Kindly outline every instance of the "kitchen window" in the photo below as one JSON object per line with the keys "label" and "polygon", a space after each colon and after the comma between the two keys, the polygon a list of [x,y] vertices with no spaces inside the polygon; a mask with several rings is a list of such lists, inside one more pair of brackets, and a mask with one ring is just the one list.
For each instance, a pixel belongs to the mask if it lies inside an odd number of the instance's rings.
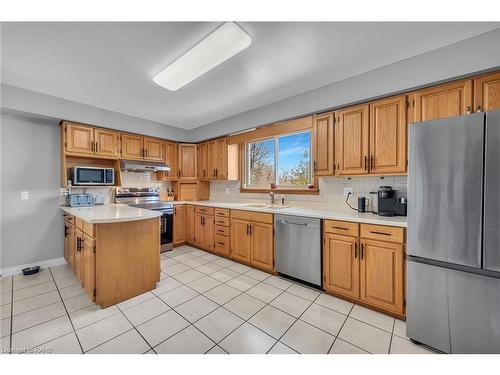
{"label": "kitchen window", "polygon": [[312,182],[311,165],[311,130],[296,133],[286,134],[250,142],[246,142],[245,161],[246,168],[245,179],[245,188],[250,189],[270,189],[271,183],[275,183],[277,189],[307,189]]}

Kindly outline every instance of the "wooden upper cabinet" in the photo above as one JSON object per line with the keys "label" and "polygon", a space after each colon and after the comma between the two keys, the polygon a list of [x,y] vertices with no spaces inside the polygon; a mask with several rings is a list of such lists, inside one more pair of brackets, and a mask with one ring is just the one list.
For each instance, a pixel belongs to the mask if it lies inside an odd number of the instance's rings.
{"label": "wooden upper cabinet", "polygon": [[197,179],[197,144],[179,144],[178,147],[179,154],[178,161],[178,174],[179,178],[184,179]]}
{"label": "wooden upper cabinet", "polygon": [[249,222],[245,220],[235,219],[231,219],[231,257],[237,260],[242,261],[248,263],[250,262],[251,240],[249,229]]}
{"label": "wooden upper cabinet", "polygon": [[227,145],[227,140],[225,137],[216,140],[215,143],[216,160],[217,162],[215,166],[216,179],[227,179],[228,175],[227,176],[228,162],[227,158],[228,154]]}
{"label": "wooden upper cabinet", "polygon": [[334,174],[334,113],[333,112],[315,116],[313,121],[312,138],[313,169],[315,176],[326,176]]}
{"label": "wooden upper cabinet", "polygon": [[209,180],[213,180],[216,179],[216,168],[218,161],[217,148],[216,141],[211,141],[207,142],[207,167],[208,171],[207,175]]}
{"label": "wooden upper cabinet", "polygon": [[204,143],[198,144],[198,160],[197,164],[198,170],[198,178],[201,180],[208,180],[209,177],[208,172],[209,171],[208,166],[208,143],[206,142]]}
{"label": "wooden upper cabinet", "polygon": [[358,241],[357,237],[352,237],[348,236],[325,233],[324,238],[323,258],[324,274],[324,288],[328,291],[346,296],[352,298],[359,298],[359,256]]}
{"label": "wooden upper cabinet", "polygon": [[185,242],[186,240],[186,205],[174,205],[173,229],[173,245],[176,246]]}
{"label": "wooden upper cabinet", "polygon": [[337,119],[336,125],[338,129],[337,133],[338,137],[335,143],[335,147],[339,149],[337,155],[338,159],[338,174],[343,175],[355,175],[368,173],[369,139],[369,104],[346,108],[335,112]]}
{"label": "wooden upper cabinet", "polygon": [[463,115],[472,111],[472,80],[461,80],[463,81],[454,82],[420,90],[414,93],[415,102],[414,111],[415,109],[414,118],[415,122],[425,121],[455,116]]}
{"label": "wooden upper cabinet", "polygon": [[398,96],[398,97],[380,100],[370,104],[370,157],[369,164],[370,173],[384,174],[385,173],[404,173],[406,170],[407,119],[406,115],[407,103],[407,96]]}
{"label": "wooden upper cabinet", "polygon": [[484,111],[488,111],[500,108],[500,71],[492,74],[488,74],[474,79],[474,111],[477,112]]}
{"label": "wooden upper cabinet", "polygon": [[186,218],[185,217],[186,225],[186,241],[191,244],[194,244],[194,238],[195,234],[194,227],[195,222],[193,221],[195,220],[194,215],[194,206],[192,205],[186,205],[186,214],[185,212]]}
{"label": "wooden upper cabinet", "polygon": [[65,146],[66,152],[72,153],[85,154],[94,154],[94,128],[87,126],[70,123],[65,123]]}
{"label": "wooden upper cabinet", "polygon": [[127,159],[143,159],[143,149],[144,141],[143,143],[144,138],[142,136],[122,133],[121,138],[121,157]]}
{"label": "wooden upper cabinet", "polygon": [[252,222],[250,227],[251,243],[251,253],[250,263],[254,266],[270,272],[274,270],[273,231],[273,224],[269,224]]}
{"label": "wooden upper cabinet", "polygon": [[119,148],[119,133],[114,131],[103,129],[96,128],[94,131],[95,149],[95,153],[99,155],[113,157],[117,157],[120,155]]}
{"label": "wooden upper cabinet", "polygon": [[165,157],[165,163],[170,167],[170,171],[164,173],[164,179],[177,179],[177,142],[165,141],[164,147],[165,147],[164,153]]}
{"label": "wooden upper cabinet", "polygon": [[155,138],[144,137],[143,143],[144,153],[144,157],[146,160],[159,161],[163,161],[164,159],[163,151],[164,146],[163,144],[163,140]]}
{"label": "wooden upper cabinet", "polygon": [[360,299],[374,306],[400,314],[404,313],[404,273],[403,269],[404,257],[403,245],[388,242],[363,239],[361,241],[362,248],[360,255]]}

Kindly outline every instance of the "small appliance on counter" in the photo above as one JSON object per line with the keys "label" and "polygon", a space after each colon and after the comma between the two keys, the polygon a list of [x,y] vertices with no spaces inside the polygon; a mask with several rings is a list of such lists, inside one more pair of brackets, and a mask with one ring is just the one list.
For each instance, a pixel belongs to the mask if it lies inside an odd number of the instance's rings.
{"label": "small appliance on counter", "polygon": [[371,191],[370,194],[370,209],[372,213],[377,214],[378,214],[378,191]]}
{"label": "small appliance on counter", "polygon": [[84,207],[93,206],[94,204],[94,200],[92,194],[68,194],[66,197],[66,202],[68,206],[73,207]]}
{"label": "small appliance on counter", "polygon": [[378,190],[377,198],[378,212],[377,210],[378,215],[383,216],[407,216],[407,201],[406,197],[397,197],[397,191],[393,190],[391,186],[380,186]]}
{"label": "small appliance on counter", "polygon": [[359,197],[358,198],[358,212],[366,212],[366,211],[368,204],[368,198],[366,198],[362,196],[361,196]]}
{"label": "small appliance on counter", "polygon": [[97,205],[104,205],[105,201],[105,197],[103,193],[95,193],[94,195],[93,193],[94,204]]}

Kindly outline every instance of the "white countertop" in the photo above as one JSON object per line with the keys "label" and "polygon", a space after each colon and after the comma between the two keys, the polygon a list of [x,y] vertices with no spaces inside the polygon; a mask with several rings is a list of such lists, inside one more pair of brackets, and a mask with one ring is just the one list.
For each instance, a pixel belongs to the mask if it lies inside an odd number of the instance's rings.
{"label": "white countertop", "polygon": [[131,207],[124,204],[108,204],[106,205],[98,205],[90,207],[73,207],[61,206],[61,210],[78,218],[86,222],[95,224],[104,223],[124,222],[131,221],[143,220],[160,217],[163,212]]}
{"label": "white countertop", "polygon": [[231,209],[236,209],[277,214],[308,217],[314,218],[338,220],[362,223],[384,225],[400,227],[407,227],[407,217],[399,216],[387,217],[381,216],[368,212],[362,213],[349,209],[342,208],[337,205],[323,205],[315,207],[304,202],[300,204],[292,203],[291,207],[280,209],[275,209],[263,207],[249,207],[248,204],[252,204],[253,202],[244,203],[240,202],[194,201],[175,201],[173,205],[182,204],[188,204]]}

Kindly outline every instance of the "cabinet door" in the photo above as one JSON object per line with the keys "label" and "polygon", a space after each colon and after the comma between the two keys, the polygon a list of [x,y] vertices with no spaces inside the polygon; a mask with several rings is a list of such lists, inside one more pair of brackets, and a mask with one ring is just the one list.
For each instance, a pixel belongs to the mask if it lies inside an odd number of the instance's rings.
{"label": "cabinet door", "polygon": [[323,260],[324,270],[324,283],[323,287],[328,291],[346,296],[352,298],[359,298],[359,262],[358,241],[357,237],[353,237],[331,234],[324,234]]}
{"label": "cabinet door", "polygon": [[197,247],[203,248],[205,241],[205,233],[203,225],[203,220],[204,218],[202,214],[195,214],[194,227],[194,242]]}
{"label": "cabinet door", "polygon": [[314,117],[313,129],[312,136],[313,160],[314,176],[324,176],[333,175],[334,171],[334,115],[332,111],[331,113],[323,114]]}
{"label": "cabinet door", "polygon": [[197,177],[197,149],[195,144],[178,144],[179,153],[178,174],[179,178],[184,179],[191,179],[195,180]]}
{"label": "cabinet door", "polygon": [[65,133],[66,139],[65,144],[66,152],[82,154],[94,154],[94,128],[86,126],[69,123],[65,124]]}
{"label": "cabinet door", "polygon": [[82,279],[83,287],[92,301],[95,301],[94,291],[95,287],[95,254],[94,252],[95,240],[84,233],[83,238],[81,255],[82,271]]}
{"label": "cabinet door", "polygon": [[216,140],[215,144],[216,156],[217,157],[215,167],[215,175],[216,179],[223,179],[221,180],[227,179],[227,165],[228,167],[227,154],[228,151],[227,146],[227,141],[225,137],[220,139]]}
{"label": "cabinet door", "polygon": [[415,111],[414,118],[415,122],[425,121],[449,117],[462,115],[472,111],[472,80],[466,80],[455,82],[425,89],[415,92]]}
{"label": "cabinet door", "polygon": [[204,215],[203,225],[204,235],[204,239],[203,248],[209,251],[214,251],[214,233],[215,235],[214,217],[212,216],[208,216]]}
{"label": "cabinet door", "polygon": [[194,244],[195,232],[194,227],[195,223],[194,210],[194,206],[192,205],[186,205],[186,242],[191,243],[189,244]]}
{"label": "cabinet door", "polygon": [[384,174],[385,173],[404,173],[406,169],[407,122],[406,115],[407,99],[405,95],[392,98],[377,101],[370,104],[370,163],[369,167],[370,173]]}
{"label": "cabinet door", "polygon": [[351,175],[368,174],[369,134],[369,104],[347,108],[336,112],[338,125],[338,134],[339,138],[336,141],[335,147],[339,148],[338,158],[339,156],[339,175]]}
{"label": "cabinet door", "polygon": [[75,275],[82,285],[83,285],[82,271],[82,250],[84,242],[84,236],[83,232],[79,229],[75,228],[75,250],[74,255],[75,253],[74,260],[74,271]]}
{"label": "cabinet door", "polygon": [[201,180],[208,180],[208,144],[206,143],[202,143],[198,145],[198,178]]}
{"label": "cabinet door", "polygon": [[75,248],[76,243],[75,234],[75,226],[65,220],[65,228],[64,247],[64,251],[65,257],[70,267],[74,271],[74,265],[76,246]]}
{"label": "cabinet door", "polygon": [[211,142],[207,142],[207,147],[208,163],[207,161],[208,169],[208,179],[211,180],[216,179],[216,168],[218,160],[217,154],[216,149],[217,151],[216,142],[214,141],[209,141]]}
{"label": "cabinet door", "polygon": [[474,80],[474,111],[478,112],[481,111],[488,111],[500,108],[500,72],[495,73],[487,75],[478,78]]}
{"label": "cabinet door", "polygon": [[185,205],[176,205],[174,207],[173,230],[173,245],[176,246],[185,242],[186,240],[186,212]]}
{"label": "cabinet door", "polygon": [[164,150],[165,157],[165,163],[170,167],[170,171],[164,173],[164,179],[167,180],[177,179],[177,156],[178,152],[177,147],[177,143],[168,141],[165,141],[165,152]]}
{"label": "cabinet door", "polygon": [[398,313],[404,313],[403,289],[404,287],[404,275],[403,268],[404,256],[403,245],[380,241],[361,239],[360,266],[360,299],[365,302],[388,311],[392,311]]}
{"label": "cabinet door", "polygon": [[231,219],[231,258],[241,261],[249,263],[250,261],[250,257],[251,241],[249,229],[250,223],[249,221],[236,219]]}
{"label": "cabinet door", "polygon": [[253,266],[272,272],[274,268],[273,224],[268,224],[253,222],[251,222],[250,232],[251,236],[251,257],[250,261]]}
{"label": "cabinet door", "polygon": [[143,159],[144,152],[143,147],[143,138],[144,137],[130,134],[121,134],[121,158],[132,159]]}
{"label": "cabinet door", "polygon": [[163,140],[155,138],[144,137],[144,158],[147,160],[160,161],[164,161],[163,148]]}
{"label": "cabinet door", "polygon": [[94,135],[95,145],[95,154],[99,155],[111,157],[119,157],[119,134],[120,133],[103,129],[95,129]]}

